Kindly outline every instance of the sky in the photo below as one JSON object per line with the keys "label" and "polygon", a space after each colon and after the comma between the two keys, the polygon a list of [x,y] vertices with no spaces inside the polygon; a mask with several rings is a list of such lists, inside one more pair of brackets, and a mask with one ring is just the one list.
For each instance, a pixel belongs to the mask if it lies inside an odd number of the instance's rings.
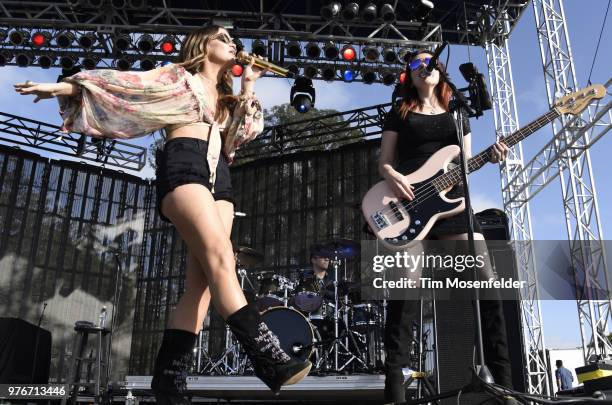
{"label": "sky", "polygon": [[[509,43],[519,123],[523,125],[548,111],[545,86],[532,6],[530,5],[513,31]],[[607,0],[565,1],[565,12],[578,82],[582,88],[586,84],[607,4]],[[20,96],[13,91],[12,84],[28,80],[39,82],[55,82],[60,69],[21,68],[7,66],[0,68],[0,111],[59,125],[60,121],[56,101],[48,100],[32,105],[33,97]],[[317,108],[330,108],[343,111],[389,102],[393,88],[379,84],[348,83],[315,81]],[[562,204],[560,183],[557,178],[532,200],[530,206],[534,239],[568,239]],[[576,303],[572,301],[542,301],[542,316],[546,345],[555,349],[581,346]],[[612,227],[612,184],[606,174],[609,170],[607,164],[612,146],[612,135],[603,137],[591,150],[592,169],[598,197],[603,237],[607,235]],[[491,163],[469,177],[474,208],[476,212],[487,208],[502,207],[499,169]],[[460,88],[465,84],[458,69],[460,64],[471,60],[482,73],[488,74],[484,48],[452,45],[448,66],[451,78]],[[291,82],[281,78],[261,78],[256,85],[256,91],[265,109],[288,101]],[[483,117],[471,120],[473,153],[475,154],[496,141],[492,111],[487,111]],[[610,16],[606,24],[591,81],[604,84],[610,76],[612,57],[608,45],[611,41]],[[547,126],[523,142],[525,163],[529,162],[539,150],[553,135],[551,127]],[[152,169],[148,168],[136,174],[146,178],[153,177]],[[148,137],[135,142],[147,146],[153,139]],[[441,60],[447,60],[445,51]]]}

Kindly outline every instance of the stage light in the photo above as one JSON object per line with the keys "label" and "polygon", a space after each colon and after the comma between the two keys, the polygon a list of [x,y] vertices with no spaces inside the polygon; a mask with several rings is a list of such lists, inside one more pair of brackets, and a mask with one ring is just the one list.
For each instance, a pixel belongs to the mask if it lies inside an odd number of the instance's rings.
{"label": "stage light", "polygon": [[137,43],[137,46],[140,51],[144,53],[148,53],[152,51],[154,49],[155,45],[155,44],[154,40],[152,36],[148,34],[143,34],[139,39]]}
{"label": "stage light", "polygon": [[154,69],[155,67],[156,62],[153,59],[149,58],[144,58],[140,60],[140,66],[141,70],[146,71],[148,71]]}
{"label": "stage light", "polygon": [[428,0],[416,0],[414,7],[414,15],[417,20],[423,21],[427,19],[431,13],[434,7],[433,1]]}
{"label": "stage light", "polygon": [[7,50],[0,52],[0,66],[4,66],[8,63],[13,59],[13,54],[9,51],[5,51]]}
{"label": "stage light", "polygon": [[335,67],[331,66],[328,66],[322,69],[322,76],[323,80],[330,82],[334,80],[336,77],[336,71]]}
{"label": "stage light", "polygon": [[408,48],[403,48],[398,55],[400,60],[401,60],[405,63],[408,63],[409,60],[412,55],[413,50]]}
{"label": "stage light", "polygon": [[13,45],[18,46],[22,45],[29,40],[30,36],[30,35],[27,31],[21,30],[13,30],[9,35],[9,40]]}
{"label": "stage light", "polygon": [[258,39],[252,42],[251,53],[257,55],[258,55],[263,57],[267,55],[267,51],[265,43],[261,40]]}
{"label": "stage light", "polygon": [[241,77],[243,73],[244,68],[239,64],[234,64],[231,69],[231,72],[234,77]]}
{"label": "stage light", "polygon": [[92,33],[88,33],[83,35],[78,39],[79,46],[80,46],[84,49],[89,49],[93,47],[96,41],[96,36]]}
{"label": "stage light", "polygon": [[341,3],[336,1],[333,1],[328,4],[323,6],[321,9],[321,15],[324,19],[329,20],[336,18],[340,12],[341,8]]}
{"label": "stage light", "polygon": [[311,79],[317,76],[318,72],[318,70],[315,66],[309,65],[310,66],[306,66],[304,72],[306,77],[310,78]]}
{"label": "stage light", "polygon": [[290,96],[290,103],[298,112],[302,113],[306,112],[315,105],[315,98],[316,94],[311,79],[303,76],[296,77],[296,79],[291,89]]}
{"label": "stage light", "polygon": [[386,3],[381,6],[380,11],[380,17],[381,17],[383,21],[388,23],[393,22],[396,18],[395,11],[392,5],[388,3]]}
{"label": "stage light", "polygon": [[130,36],[126,34],[117,34],[114,39],[114,45],[117,50],[121,51],[125,51],[130,48],[131,41]]}
{"label": "stage light", "polygon": [[95,58],[90,56],[87,56],[82,59],[81,64],[86,70],[91,70],[95,69],[99,61]]}
{"label": "stage light", "polygon": [[363,70],[361,75],[364,83],[367,84],[372,84],[375,80],[376,82],[376,73],[372,70],[367,69],[367,70],[364,71]]}
{"label": "stage light", "polygon": [[342,10],[342,18],[345,20],[351,20],[357,17],[359,13],[359,5],[355,2],[348,2]]}
{"label": "stage light", "polygon": [[391,48],[385,48],[383,51],[383,58],[386,63],[395,63],[397,60],[397,55],[395,51]]}
{"label": "stage light", "polygon": [[31,38],[31,42],[33,46],[39,48],[48,45],[48,43],[51,37],[50,33],[46,31],[38,31],[33,34]]}
{"label": "stage light", "polygon": [[55,63],[56,57],[52,55],[48,55],[47,54],[39,56],[38,60],[38,64],[39,64],[41,68],[46,69],[50,68]]}
{"label": "stage light", "polygon": [[342,74],[342,76],[345,82],[352,82],[354,79],[356,75],[355,71],[354,71],[351,69],[345,69]]}
{"label": "stage light", "polygon": [[378,49],[376,47],[372,46],[368,46],[368,47],[363,48],[362,52],[366,61],[373,62],[377,61],[379,59],[380,53]]}
{"label": "stage light", "polygon": [[122,71],[126,71],[130,69],[133,63],[130,57],[126,55],[125,55],[116,60],[115,64],[118,70]]}
{"label": "stage light", "polygon": [[356,56],[356,52],[354,48],[350,45],[345,45],[342,50],[342,58],[347,61],[354,61]]}
{"label": "stage light", "polygon": [[388,86],[394,84],[396,80],[396,76],[393,72],[389,71],[383,71],[381,74],[383,84],[387,85]]}
{"label": "stage light", "polygon": [[363,21],[366,22],[372,22],[376,19],[377,15],[377,9],[376,5],[372,2],[369,2],[364,8],[362,11],[361,16]]}
{"label": "stage light", "polygon": [[326,58],[329,59],[337,59],[339,55],[339,50],[337,46],[332,42],[328,42],[324,47],[324,53]]}
{"label": "stage light", "polygon": [[401,84],[405,84],[404,83],[406,80],[406,72],[404,71],[402,71],[399,76],[399,80]]}
{"label": "stage light", "polygon": [[24,53],[17,53],[15,57],[15,61],[18,67],[25,67],[29,66],[31,62],[31,58],[28,54]]}
{"label": "stage light", "polygon": [[167,36],[162,39],[160,46],[160,50],[166,55],[174,53],[176,50],[176,44],[174,39],[170,36]]}
{"label": "stage light", "polygon": [[76,61],[75,57],[66,55],[62,56],[61,55],[59,62],[60,66],[64,69],[71,69],[75,66],[76,62]]}
{"label": "stage light", "polygon": [[319,45],[315,42],[309,42],[306,46],[306,56],[313,59],[317,58],[322,55],[321,54],[321,48],[319,48]]}
{"label": "stage light", "polygon": [[73,33],[68,31],[63,31],[58,34],[57,35],[55,39],[58,46],[58,47],[63,48],[67,48],[71,46],[74,41],[75,37]]}
{"label": "stage light", "polygon": [[238,38],[234,38],[233,41],[236,47],[236,51],[239,52],[243,50],[244,49],[244,45],[240,39]]}
{"label": "stage light", "polygon": [[291,72],[292,72],[294,76],[298,76],[299,74],[299,66],[295,64],[291,64],[286,68]]}
{"label": "stage light", "polygon": [[295,41],[292,41],[288,43],[287,48],[287,53],[289,57],[293,58],[297,58],[301,56],[301,48],[299,43]]}

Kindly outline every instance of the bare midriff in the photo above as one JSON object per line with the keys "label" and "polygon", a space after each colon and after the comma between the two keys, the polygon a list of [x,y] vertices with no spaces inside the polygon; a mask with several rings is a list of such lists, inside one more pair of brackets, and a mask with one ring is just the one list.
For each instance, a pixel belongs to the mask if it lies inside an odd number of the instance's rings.
{"label": "bare midriff", "polygon": [[180,125],[171,125],[166,127],[167,133],[166,141],[176,138],[182,137],[193,138],[197,138],[206,141],[208,141],[210,133],[211,125],[203,122],[197,122],[193,123],[178,126]]}

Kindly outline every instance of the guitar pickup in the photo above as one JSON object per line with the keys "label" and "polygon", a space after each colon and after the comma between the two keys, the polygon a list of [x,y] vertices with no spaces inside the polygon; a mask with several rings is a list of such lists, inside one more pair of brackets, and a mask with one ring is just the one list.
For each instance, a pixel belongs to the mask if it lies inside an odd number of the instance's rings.
{"label": "guitar pickup", "polygon": [[379,211],[372,215],[372,218],[376,226],[379,230],[384,228],[388,226],[389,224],[383,213]]}
{"label": "guitar pickup", "polygon": [[396,219],[400,220],[400,221],[404,219],[403,215],[402,214],[399,209],[399,208],[395,202],[391,201],[390,203],[389,201],[389,206],[390,206],[393,212]]}

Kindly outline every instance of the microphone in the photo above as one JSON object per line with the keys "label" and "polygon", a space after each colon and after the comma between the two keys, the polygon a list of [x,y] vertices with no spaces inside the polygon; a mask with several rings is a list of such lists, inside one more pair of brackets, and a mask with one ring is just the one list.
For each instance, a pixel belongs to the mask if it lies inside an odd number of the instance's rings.
{"label": "microphone", "polygon": [[263,69],[267,69],[272,72],[278,75],[285,77],[293,77],[294,73],[288,70],[263,59],[251,55],[244,51],[240,51],[236,56],[236,60],[240,63],[245,64],[249,64],[253,58],[254,60],[254,65],[258,67]]}
{"label": "microphone", "polygon": [[429,63],[425,69],[428,75],[432,73],[432,71],[436,68],[437,62],[441,53],[448,44],[448,42],[444,41],[434,52],[433,56],[431,58]]}

